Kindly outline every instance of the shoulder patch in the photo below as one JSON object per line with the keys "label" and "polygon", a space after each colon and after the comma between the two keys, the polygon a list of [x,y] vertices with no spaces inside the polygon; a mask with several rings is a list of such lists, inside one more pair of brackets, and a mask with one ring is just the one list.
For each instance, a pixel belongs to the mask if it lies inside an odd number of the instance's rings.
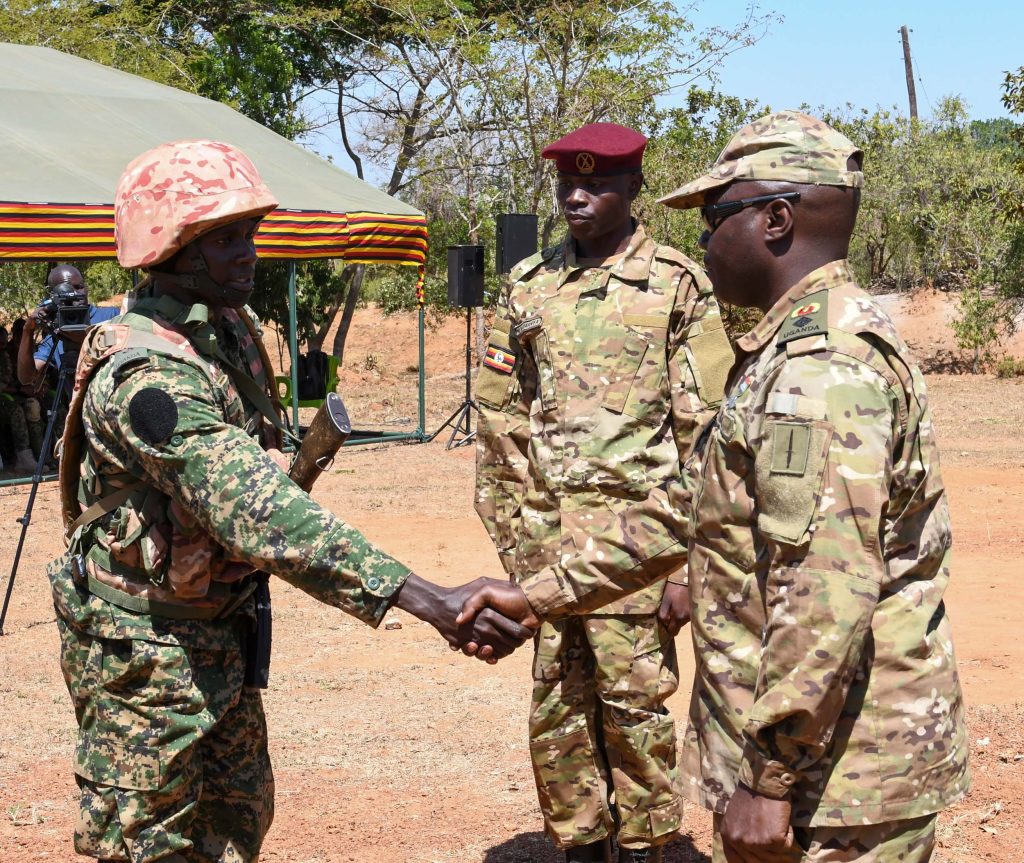
{"label": "shoulder patch", "polygon": [[512,351],[500,347],[494,344],[489,344],[483,359],[483,365],[496,371],[505,374],[511,374],[514,368],[516,356]]}
{"label": "shoulder patch", "polygon": [[816,335],[826,335],[828,331],[828,291],[820,291],[805,298],[790,312],[786,320],[782,325],[776,343],[782,345],[790,341]]}
{"label": "shoulder patch", "polygon": [[543,325],[543,319],[539,316],[534,316],[518,323],[510,329],[512,337],[519,341],[528,341],[538,334]]}
{"label": "shoulder patch", "polygon": [[131,348],[117,352],[110,362],[110,374],[117,380],[123,377],[127,371],[128,367],[144,361],[148,363],[149,353],[149,349],[138,347],[140,348]]}
{"label": "shoulder patch", "polygon": [[151,446],[161,443],[169,439],[175,430],[178,420],[178,410],[172,397],[163,390],[153,387],[148,387],[136,393],[129,402],[129,419],[133,432],[143,441]]}

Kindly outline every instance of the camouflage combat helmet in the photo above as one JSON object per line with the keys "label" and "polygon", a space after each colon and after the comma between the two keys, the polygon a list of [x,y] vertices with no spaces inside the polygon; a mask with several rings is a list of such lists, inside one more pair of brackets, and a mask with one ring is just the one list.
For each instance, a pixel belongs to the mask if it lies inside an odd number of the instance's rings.
{"label": "camouflage combat helmet", "polygon": [[850,157],[862,155],[862,150],[843,135],[819,119],[800,112],[788,110],[766,115],[741,128],[728,143],[710,170],[703,176],[686,184],[658,201],[673,208],[684,209],[702,206],[709,191],[739,180],[779,181],[806,184],[857,187],[863,187],[863,172],[847,170],[847,162]]}
{"label": "camouflage combat helmet", "polygon": [[201,235],[228,223],[244,218],[261,217],[275,208],[278,202],[263,182],[255,166],[241,150],[227,143],[204,140],[165,143],[140,155],[127,166],[118,184],[115,196],[115,236],[118,261],[124,268],[151,267],[166,260]]}

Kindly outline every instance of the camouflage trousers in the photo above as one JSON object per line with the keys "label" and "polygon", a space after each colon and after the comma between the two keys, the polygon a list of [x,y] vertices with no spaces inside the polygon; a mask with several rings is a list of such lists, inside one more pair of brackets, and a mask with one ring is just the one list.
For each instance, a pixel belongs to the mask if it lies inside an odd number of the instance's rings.
{"label": "camouflage trousers", "polygon": [[534,679],[529,728],[532,763],[547,832],[561,849],[594,842],[614,833],[623,847],[642,847],[663,844],[681,826],[681,802],[677,794],[676,744],[674,722],[663,705],[678,687],[678,670],[674,642],[652,615],[594,616],[575,616],[543,624],[535,640]]}
{"label": "camouflage trousers", "polygon": [[[866,825],[835,827],[794,827],[794,836],[797,847],[792,856],[792,863],[929,863],[934,848],[937,814],[929,814],[918,818]],[[714,815],[714,833],[712,863],[727,863],[720,836],[721,814]]]}
{"label": "camouflage trousers", "polygon": [[24,407],[18,400],[7,394],[0,394],[0,435],[9,446],[13,453],[32,448]]}
{"label": "camouflage trousers", "polygon": [[121,640],[93,637],[59,619],[62,670],[74,704],[79,730],[75,761],[76,780],[80,789],[80,812],[75,834],[75,849],[81,854],[111,861],[182,863],[244,863],[255,861],[273,816],[273,779],[267,748],[266,724],[259,690],[243,687],[244,662],[240,633],[238,650],[210,650],[136,639]]}

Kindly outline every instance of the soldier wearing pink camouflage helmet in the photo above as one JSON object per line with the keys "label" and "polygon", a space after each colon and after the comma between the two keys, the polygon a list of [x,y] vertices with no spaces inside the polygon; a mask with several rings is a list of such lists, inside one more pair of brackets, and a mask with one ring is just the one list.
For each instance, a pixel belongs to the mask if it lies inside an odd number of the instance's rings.
{"label": "soldier wearing pink camouflage helmet", "polygon": [[255,317],[245,304],[253,292],[256,258],[254,238],[261,218],[278,204],[247,156],[228,143],[189,141],[157,146],[128,165],[116,192],[117,254],[122,265],[149,270],[132,310],[90,331],[82,348],[63,444],[61,487],[68,551],[49,566],[61,644],[61,662],[79,726],[74,768],[81,795],[75,850],[105,861],[255,861],[273,816],[273,784],[261,692],[267,668],[250,657],[256,613],[257,571],[274,575],[373,626],[395,605],[432,624],[454,646],[472,638],[492,660],[509,652],[533,632],[495,613],[460,630],[455,621],[465,598],[486,579],[446,591],[420,579],[295,486],[272,455],[281,423],[270,396],[273,378]]}

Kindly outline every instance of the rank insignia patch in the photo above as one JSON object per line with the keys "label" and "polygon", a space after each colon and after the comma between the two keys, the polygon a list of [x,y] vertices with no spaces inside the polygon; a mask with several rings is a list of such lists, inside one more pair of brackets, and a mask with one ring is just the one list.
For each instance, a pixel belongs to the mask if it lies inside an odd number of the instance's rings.
{"label": "rank insignia patch", "polygon": [[827,335],[828,327],[827,291],[820,291],[813,294],[820,299],[804,303],[793,310],[781,326],[777,340],[777,344],[781,345],[794,340],[812,336]]}
{"label": "rank insignia patch", "polygon": [[791,314],[791,318],[796,319],[805,316],[810,316],[815,312],[819,311],[821,307],[820,303],[812,302],[795,309]]}
{"label": "rank insignia patch", "polygon": [[511,374],[514,367],[515,359],[515,355],[492,344],[488,346],[483,361],[484,365],[496,371],[506,374]]}

